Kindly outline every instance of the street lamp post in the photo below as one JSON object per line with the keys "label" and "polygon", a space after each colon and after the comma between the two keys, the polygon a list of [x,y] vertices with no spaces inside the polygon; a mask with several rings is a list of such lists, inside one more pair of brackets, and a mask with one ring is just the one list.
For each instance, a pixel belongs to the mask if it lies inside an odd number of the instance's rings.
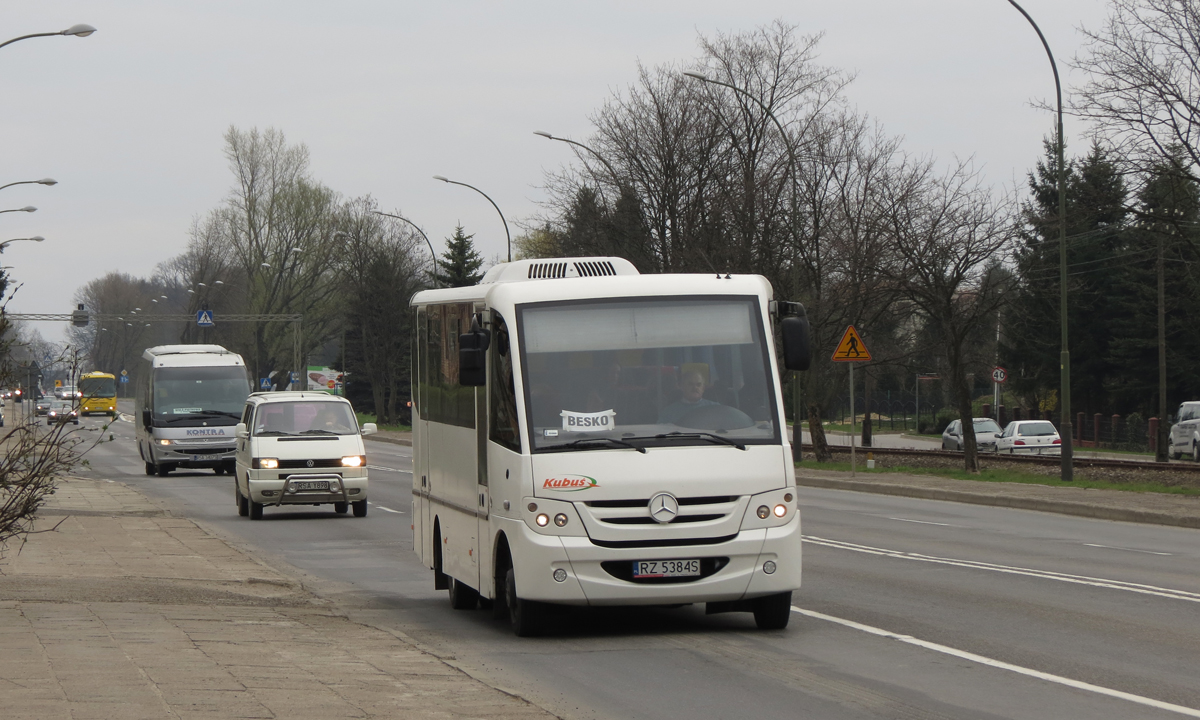
{"label": "street lamp post", "polygon": [[550,133],[543,131],[533,131],[533,134],[546,138],[550,140],[563,142],[580,148],[591,154],[605,166],[615,183],[621,184],[620,177],[611,164],[596,150],[582,143],[566,138],[554,136]]}
{"label": "street lamp post", "polygon": [[1073,480],[1073,427],[1071,419],[1070,386],[1070,362],[1068,342],[1066,225],[1066,219],[1063,110],[1061,84],[1054,57],[1042,32],[1029,14],[1014,0],[1008,0],[1027,20],[1033,27],[1042,43],[1051,65],[1056,88],[1057,106],[1057,126],[1056,149],[1059,221],[1060,303],[1061,349],[1060,353],[1061,439],[1061,480],[1069,482]]}
{"label": "street lamp post", "polygon": [[491,203],[500,216],[506,232],[507,246],[508,262],[512,262],[511,243],[511,237],[507,223],[502,213],[497,205],[487,194],[475,187],[465,183],[454,181],[440,175],[436,175],[432,178],[449,184],[460,185],[476,191]]}
{"label": "street lamp post", "polygon": [[0,213],[17,212],[25,212],[29,213],[37,211],[37,208],[33,206],[26,206],[22,208],[17,208],[4,210],[0,210]]}
{"label": "street lamp post", "polygon": [[434,275],[436,280],[438,269],[437,260],[437,256],[428,237],[419,226],[412,221],[402,216],[386,213],[379,211],[370,211],[375,214],[400,220],[408,224],[416,230],[426,242],[430,250],[433,263]]}
{"label": "street lamp post", "polygon": [[39,33],[31,34],[17,37],[0,44],[0,48],[22,40],[39,37],[62,36],[69,36],[86,37],[96,32],[96,28],[86,24],[77,24],[59,32]]}
{"label": "street lamp post", "polygon": [[34,236],[27,238],[14,238],[0,243],[0,253],[3,253],[4,249],[13,242],[24,241],[43,242],[45,237],[39,236]]}
{"label": "street lamp post", "polygon": [[[792,196],[792,220],[794,240],[798,243],[799,234],[796,228],[798,220],[797,214],[798,202],[797,166],[795,152],[790,139],[782,124],[766,104],[751,93],[735,85],[712,79],[700,73],[685,70],[684,75],[704,83],[718,85],[729,89],[751,100],[759,106],[767,117],[774,123],[781,136],[788,154],[790,179],[793,191]],[[793,371],[793,431],[792,435],[793,457],[798,462],[801,458],[802,436],[802,401],[800,383],[801,377],[798,371]]]}
{"label": "street lamp post", "polygon": [[51,178],[42,178],[44,179],[37,180],[21,181],[9,183],[4,185],[0,185],[0,190],[16,185],[23,184],[38,184],[50,186],[57,184],[57,181]]}

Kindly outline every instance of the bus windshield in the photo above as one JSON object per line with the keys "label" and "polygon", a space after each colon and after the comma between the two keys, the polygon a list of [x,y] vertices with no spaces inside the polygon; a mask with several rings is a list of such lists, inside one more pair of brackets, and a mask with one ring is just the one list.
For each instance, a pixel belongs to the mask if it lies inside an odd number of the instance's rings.
{"label": "bus windshield", "polygon": [[80,380],[79,390],[83,398],[111,398],[116,397],[116,382],[114,377],[85,377]]}
{"label": "bus windshield", "polygon": [[633,446],[781,443],[774,389],[757,298],[724,296],[695,298],[648,298],[570,302],[522,306],[518,317],[524,370],[525,394],[532,448],[541,452]]}
{"label": "bus windshield", "polygon": [[235,424],[239,419],[249,392],[249,382],[245,368],[238,366],[211,366],[207,367],[189,367],[157,368],[154,372],[153,412],[156,423],[171,425],[184,425],[205,423],[211,425]]}

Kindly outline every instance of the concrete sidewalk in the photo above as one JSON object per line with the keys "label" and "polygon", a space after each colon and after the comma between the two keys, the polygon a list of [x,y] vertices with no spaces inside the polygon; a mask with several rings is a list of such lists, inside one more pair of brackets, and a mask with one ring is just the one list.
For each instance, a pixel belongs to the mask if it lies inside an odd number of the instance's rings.
{"label": "concrete sidewalk", "polygon": [[187,718],[549,718],[553,715],[472,678],[402,636],[351,621],[331,603],[307,591],[295,576],[269,567],[187,519],[174,517],[134,490],[117,482],[68,478],[42,512],[25,545],[9,545],[0,559],[0,716],[5,720]]}

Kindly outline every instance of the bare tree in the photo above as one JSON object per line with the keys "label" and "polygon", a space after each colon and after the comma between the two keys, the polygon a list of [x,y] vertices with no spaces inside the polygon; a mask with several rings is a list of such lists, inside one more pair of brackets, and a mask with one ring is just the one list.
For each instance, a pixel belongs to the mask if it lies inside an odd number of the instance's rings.
{"label": "bare tree", "polygon": [[931,162],[914,162],[900,169],[898,182],[894,183],[886,200],[886,210],[891,233],[902,260],[894,277],[945,358],[953,394],[963,426],[965,468],[972,473],[979,470],[968,370],[985,364],[990,356],[980,352],[995,331],[997,316],[1010,288],[1012,275],[1002,264],[1014,239],[1016,208],[1011,198],[994,199],[969,166],[961,163],[941,177],[934,176]]}
{"label": "bare tree", "polygon": [[1179,165],[1181,157],[1187,165],[1176,167],[1195,181],[1200,181],[1200,69],[1200,5],[1191,0],[1110,0],[1110,15],[1104,28],[1094,31],[1082,30],[1087,40],[1083,54],[1072,65],[1089,73],[1088,80],[1077,90],[1073,111],[1095,123],[1097,132],[1110,140],[1121,155],[1140,170],[1149,171],[1164,163]]}

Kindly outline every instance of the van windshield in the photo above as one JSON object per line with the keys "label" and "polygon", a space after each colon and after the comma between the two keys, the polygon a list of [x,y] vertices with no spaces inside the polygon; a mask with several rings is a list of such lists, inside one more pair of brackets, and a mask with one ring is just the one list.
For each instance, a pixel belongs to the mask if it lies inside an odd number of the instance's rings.
{"label": "van windshield", "polygon": [[758,298],[723,296],[692,298],[646,298],[523,305],[518,312],[528,424],[533,451],[580,450],[619,447],[726,444],[722,437],[743,444],[781,443],[773,385]]}
{"label": "van windshield", "polygon": [[238,366],[211,366],[207,367],[167,367],[155,369],[153,381],[153,411],[156,422],[177,426],[199,425],[202,421],[209,425],[229,425],[236,424],[249,394],[249,382],[245,368]]}
{"label": "van windshield", "polygon": [[358,433],[358,426],[348,403],[324,401],[265,402],[258,407],[253,422],[253,433],[257,436],[314,435],[349,435]]}

